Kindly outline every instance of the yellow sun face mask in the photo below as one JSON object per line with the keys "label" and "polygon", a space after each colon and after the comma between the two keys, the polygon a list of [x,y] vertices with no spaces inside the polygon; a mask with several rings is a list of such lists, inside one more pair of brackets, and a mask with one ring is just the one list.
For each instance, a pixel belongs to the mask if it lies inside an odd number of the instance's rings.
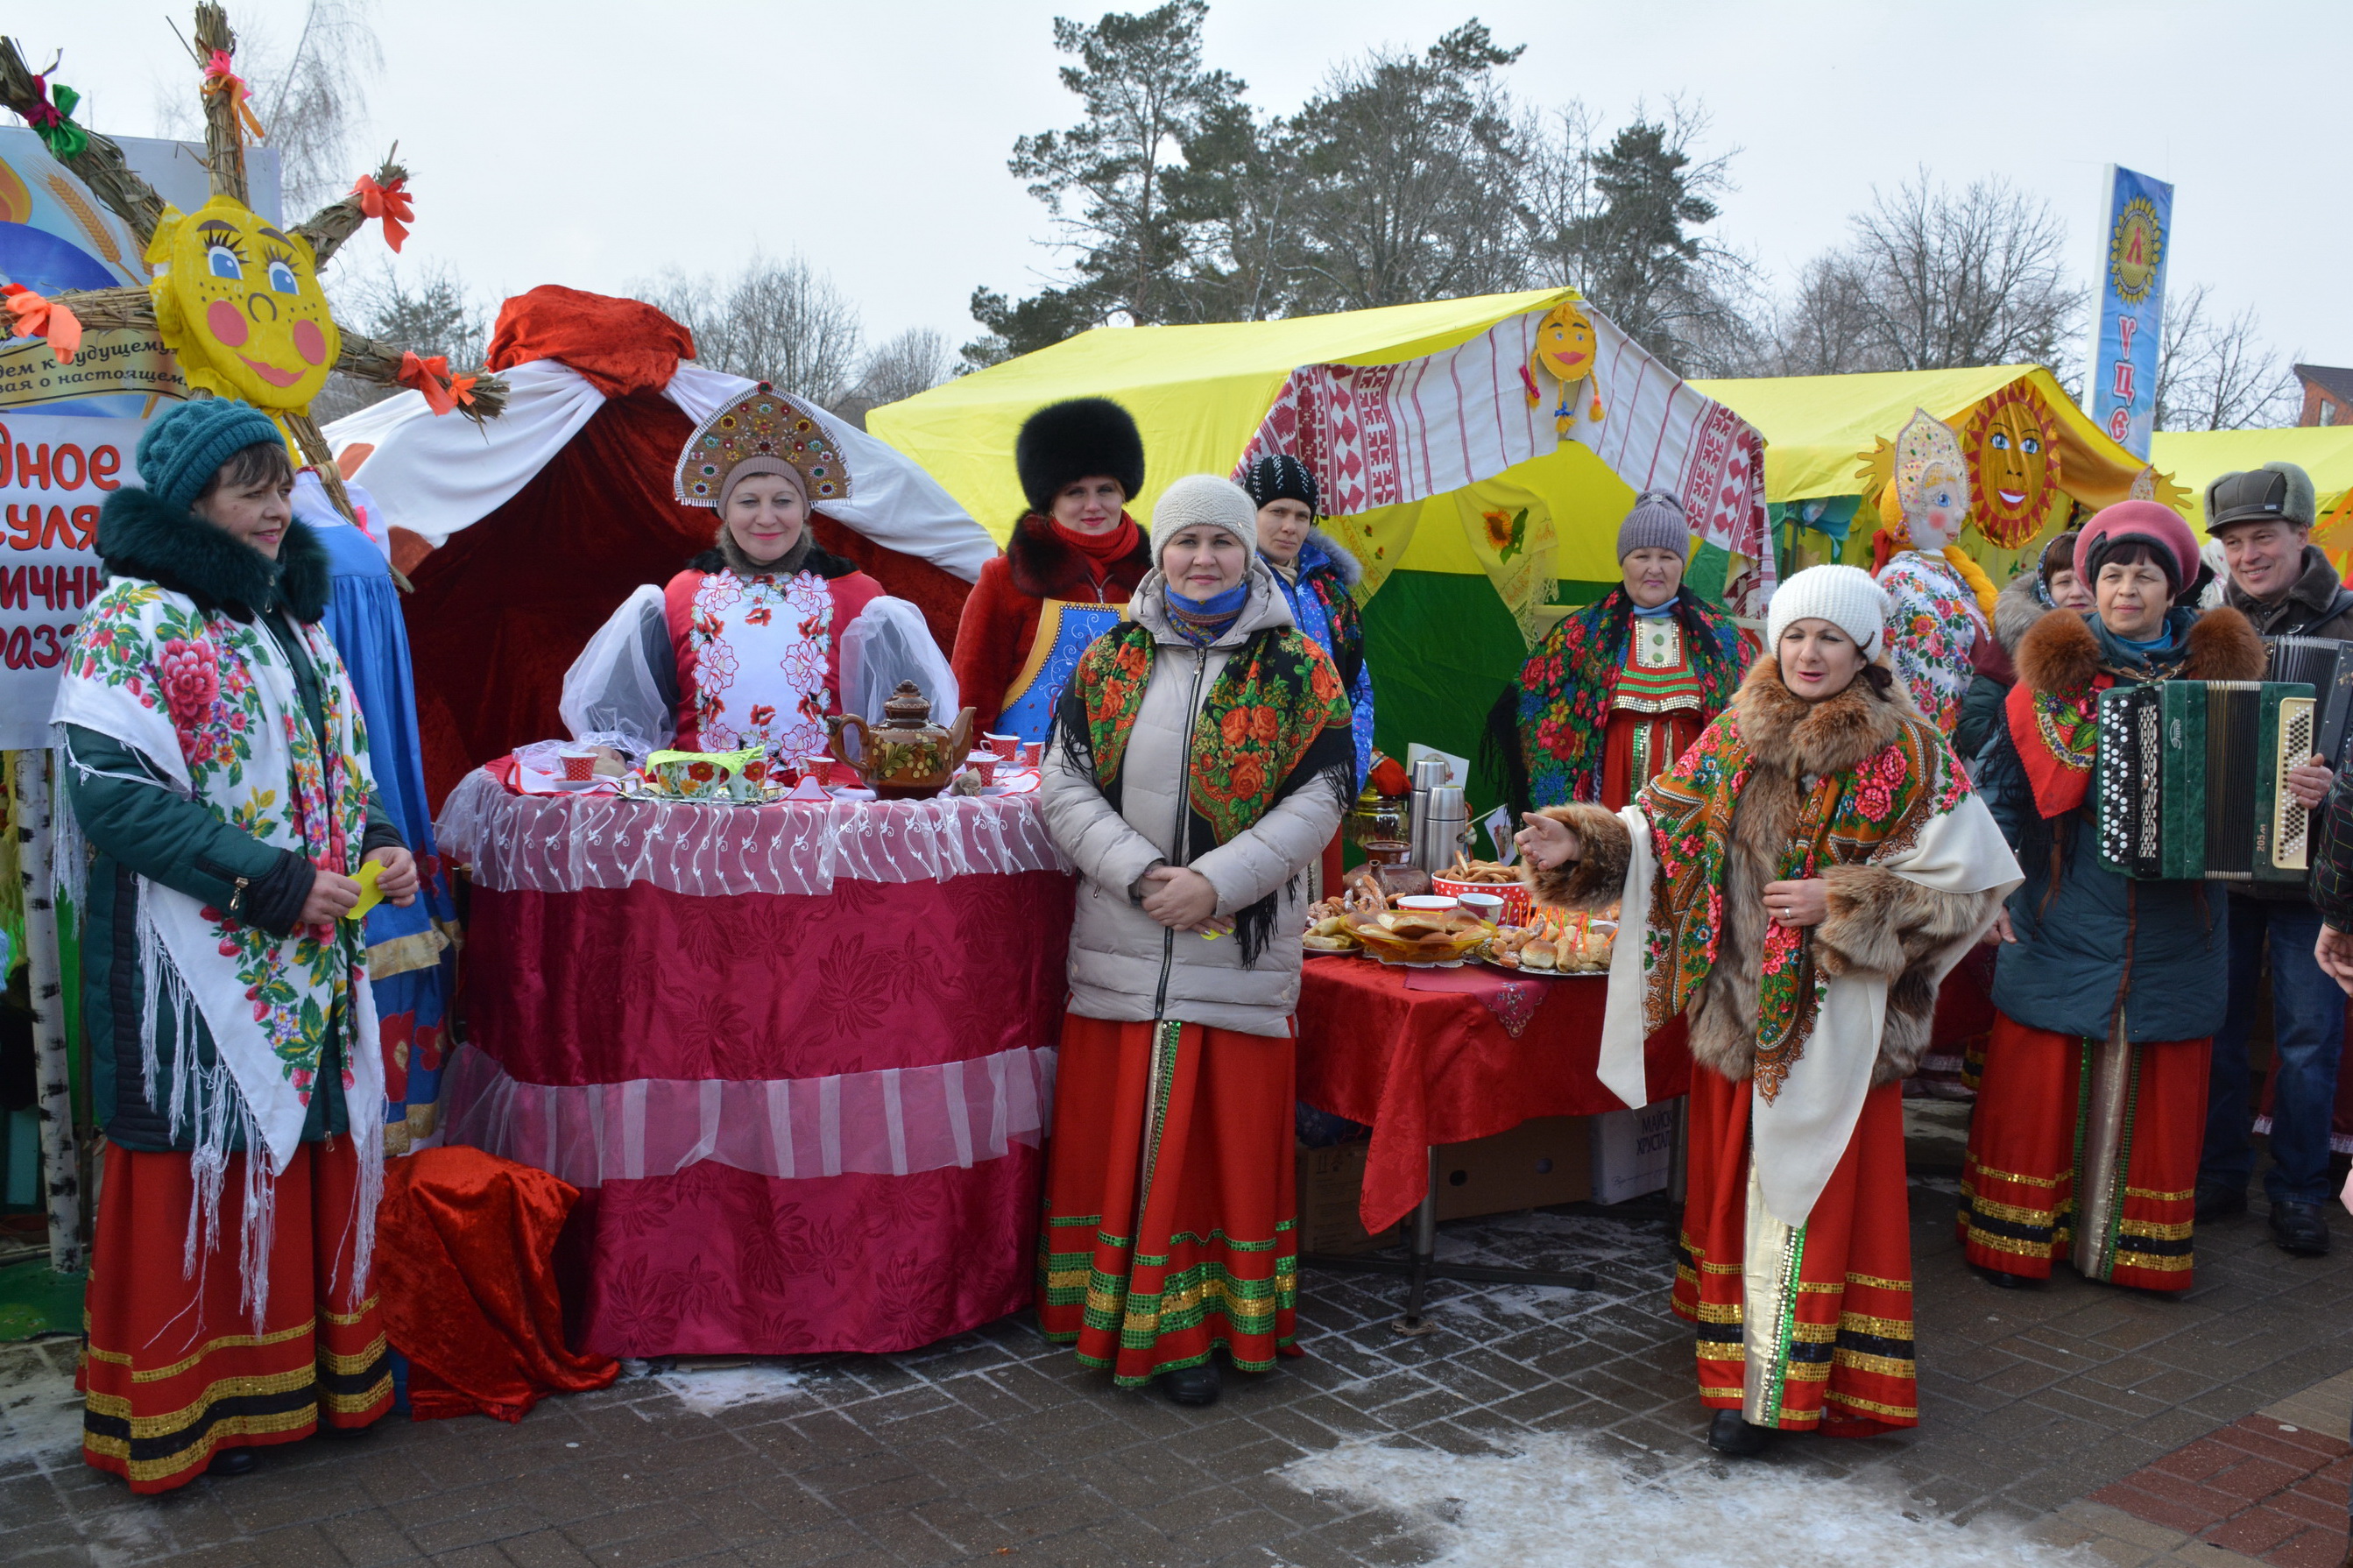
{"label": "yellow sun face mask", "polygon": [[164,268],[150,284],[161,336],[176,357],[188,384],[277,412],[301,412],[323,385],[340,353],[340,336],[316,278],[312,251],[306,239],[280,230],[227,195],[216,195],[191,215],[167,207],[147,251],[146,260]]}

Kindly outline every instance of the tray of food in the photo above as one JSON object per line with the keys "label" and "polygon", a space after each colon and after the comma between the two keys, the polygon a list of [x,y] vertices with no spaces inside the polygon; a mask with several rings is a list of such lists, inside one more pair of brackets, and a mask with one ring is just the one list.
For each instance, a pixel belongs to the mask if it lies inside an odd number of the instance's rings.
{"label": "tray of food", "polygon": [[1619,922],[1611,919],[1546,910],[1528,924],[1503,927],[1476,954],[1488,964],[1517,974],[1606,976],[1612,960]]}

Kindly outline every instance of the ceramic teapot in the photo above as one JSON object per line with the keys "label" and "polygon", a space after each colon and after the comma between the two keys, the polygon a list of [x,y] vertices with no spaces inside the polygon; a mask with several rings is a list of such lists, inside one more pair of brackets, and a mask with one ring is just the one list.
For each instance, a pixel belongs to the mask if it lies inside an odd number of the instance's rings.
{"label": "ceramic teapot", "polygon": [[[872,727],[855,712],[828,719],[833,755],[856,770],[867,785],[883,799],[928,798],[944,789],[967,752],[976,710],[965,706],[947,729],[930,722],[932,705],[913,681],[902,681],[883,705],[884,723]],[[860,756],[855,761],[843,753],[842,739],[846,729],[857,731]]]}

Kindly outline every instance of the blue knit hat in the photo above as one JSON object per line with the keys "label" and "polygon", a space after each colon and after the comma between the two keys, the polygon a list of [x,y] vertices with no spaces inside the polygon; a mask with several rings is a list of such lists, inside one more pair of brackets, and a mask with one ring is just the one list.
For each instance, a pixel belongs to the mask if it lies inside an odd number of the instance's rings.
{"label": "blue knit hat", "polygon": [[238,450],[259,444],[283,446],[284,434],[268,415],[242,400],[215,397],[189,400],[169,408],[148,426],[136,448],[136,462],[143,489],[174,510],[186,509],[206,488],[220,467]]}

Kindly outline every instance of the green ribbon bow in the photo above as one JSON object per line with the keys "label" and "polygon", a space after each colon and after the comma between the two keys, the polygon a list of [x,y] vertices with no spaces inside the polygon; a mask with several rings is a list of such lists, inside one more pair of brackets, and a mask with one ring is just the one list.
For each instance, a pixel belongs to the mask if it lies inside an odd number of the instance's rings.
{"label": "green ribbon bow", "polygon": [[86,151],[90,143],[89,132],[72,121],[70,115],[80,100],[79,92],[62,84],[47,88],[45,79],[36,78],[37,84],[46,89],[47,101],[26,118],[55,158],[68,162]]}

